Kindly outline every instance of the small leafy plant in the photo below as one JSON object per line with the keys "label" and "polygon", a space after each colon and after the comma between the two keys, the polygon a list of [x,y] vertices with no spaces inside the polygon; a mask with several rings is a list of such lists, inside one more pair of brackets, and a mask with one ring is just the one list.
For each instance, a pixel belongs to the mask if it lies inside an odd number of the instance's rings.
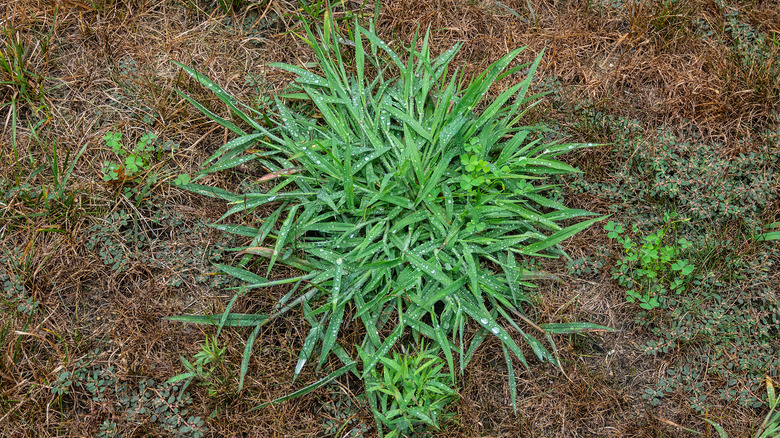
{"label": "small leafy plant", "polygon": [[600,258],[591,258],[586,256],[580,258],[568,260],[566,264],[568,272],[572,275],[580,277],[586,277],[598,274],[599,270],[604,267],[605,261]]}
{"label": "small leafy plant", "polygon": [[[695,267],[686,259],[679,259],[680,253],[692,245],[684,238],[679,239],[676,246],[664,245],[663,240],[675,223],[671,220],[677,216],[672,214],[665,217],[666,225],[660,230],[643,237],[640,242],[636,242],[626,235],[621,224],[610,221],[604,226],[604,230],[608,231],[608,237],[621,244],[627,256],[619,261],[613,271],[613,278],[618,280],[621,286],[628,288],[626,292],[628,302],[637,302],[642,309],[651,310],[662,306],[663,296],[670,292],[680,293],[691,279]],[[640,233],[638,227],[634,224],[633,229],[634,234]]]}
{"label": "small leafy plant", "polygon": [[382,372],[372,371],[373,381],[366,389],[369,395],[377,398],[378,410],[375,414],[381,423],[391,431],[385,436],[389,438],[406,435],[425,426],[440,430],[440,420],[444,420],[452,415],[446,413],[446,407],[458,398],[456,390],[451,387],[448,374],[442,371],[446,364],[444,360],[436,354],[436,350],[431,349],[415,353],[394,353],[392,357],[381,357]]}
{"label": "small leafy plant", "polygon": [[224,354],[227,347],[219,347],[217,336],[209,336],[201,346],[201,350],[194,355],[194,361],[192,362],[183,357],[180,357],[187,372],[176,377],[168,381],[168,383],[174,383],[181,380],[194,378],[207,388],[208,395],[212,397],[218,394],[228,387],[231,380],[230,375],[226,372],[224,360]]}
{"label": "small leafy plant", "polygon": [[[158,183],[160,176],[158,171],[153,170],[155,162],[161,160],[164,152],[174,151],[179,145],[170,140],[161,143],[155,133],[147,133],[142,136],[134,147],[127,147],[122,141],[122,135],[118,132],[108,132],[104,138],[105,143],[118,157],[119,161],[105,161],[102,169],[104,181],[120,183],[123,187],[123,194],[129,198],[134,198],[137,203],[146,198]],[[178,186],[189,181],[189,175],[183,174],[176,177],[173,183]],[[125,185],[126,181],[137,180],[138,184]]]}
{"label": "small leafy plant", "polygon": [[[72,370],[58,372],[50,387],[50,391],[61,403],[64,401],[103,406],[111,406],[118,410],[115,419],[121,423],[154,425],[167,436],[195,438],[204,436],[208,431],[205,421],[200,417],[192,415],[188,406],[192,404],[192,397],[179,385],[157,384],[151,379],[141,378],[137,386],[120,381],[113,366],[104,366],[95,362],[101,350],[95,350],[77,362]],[[99,427],[97,436],[108,437],[121,436],[117,430],[117,421],[106,420]]]}
{"label": "small leafy plant", "polygon": [[15,311],[26,315],[32,315],[39,309],[40,303],[26,288],[21,274],[24,270],[22,265],[25,258],[23,252],[18,248],[14,248],[0,255],[0,285],[2,288],[2,293],[0,296],[1,309],[4,311],[9,310]]}
{"label": "small leafy plant", "polygon": [[105,135],[104,140],[106,144],[120,159],[122,164],[112,161],[105,161],[103,167],[103,177],[104,181],[122,181],[135,176],[145,169],[151,164],[153,153],[156,149],[155,142],[157,135],[153,133],[144,134],[133,148],[127,148],[122,142],[122,134],[119,132],[110,132]]}
{"label": "small leafy plant", "polygon": [[369,425],[370,421],[365,421],[359,414],[365,407],[366,396],[360,396],[354,397],[351,393],[345,392],[339,384],[333,383],[329,387],[326,397],[322,401],[322,407],[325,412],[323,416],[322,435],[347,438],[363,438],[370,435],[371,428]]}

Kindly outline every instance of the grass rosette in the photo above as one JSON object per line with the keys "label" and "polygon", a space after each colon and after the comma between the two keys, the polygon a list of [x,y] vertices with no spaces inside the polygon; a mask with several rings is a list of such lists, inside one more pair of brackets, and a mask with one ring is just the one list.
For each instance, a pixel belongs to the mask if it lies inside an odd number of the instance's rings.
{"label": "grass rosette", "polygon": [[[443,351],[452,383],[486,336],[497,336],[504,349],[514,395],[514,371],[511,354],[528,367],[524,353],[507,330],[517,332],[540,360],[558,363],[550,334],[606,328],[584,323],[536,325],[524,311],[524,304],[533,305],[530,280],[540,274],[524,270],[517,257],[562,255],[559,243],[602,218],[593,218],[566,226],[560,224],[593,213],[569,208],[545,195],[554,187],[543,182],[548,175],[578,172],[555,157],[585,144],[544,144],[534,127],[517,126],[527,107],[541,95],[525,96],[542,54],[531,63],[510,67],[523,49],[513,50],[463,87],[464,78],[448,71],[459,45],[431,60],[427,35],[413,44],[406,62],[371,30],[355,25],[349,41],[338,36],[327,19],[318,39],[309,27],[305,39],[317,57],[317,72],[286,64],[272,65],[298,75],[292,92],[282,97],[304,110],[297,112],[277,98],[275,115],[265,116],[241,104],[208,78],[179,63],[182,69],[213,92],[254,131],[249,133],[182,93],[184,97],[208,116],[239,135],[210,157],[203,173],[225,170],[256,159],[270,172],[259,180],[279,182],[271,190],[236,194],[192,182],[181,186],[189,190],[229,201],[232,206],[220,220],[270,203],[276,210],[257,226],[214,225],[223,230],[252,238],[239,267],[220,265],[220,269],[247,282],[241,290],[295,282],[295,288],[281,300],[271,316],[231,314],[232,300],[223,315],[175,317],[182,321],[255,326],[244,355],[241,377],[243,383],[252,343],[262,325],[300,304],[311,327],[299,356],[295,377],[310,360],[322,366],[333,352],[345,366],[320,381],[318,385],[351,370],[372,384],[372,371],[399,343],[426,338]],[[268,274],[277,263],[285,264],[303,272],[295,278],[271,281],[245,269],[250,254],[269,258]],[[362,369],[339,343],[339,332],[347,319],[359,320],[365,326],[365,336],[359,346]],[[486,104],[481,102],[493,83],[525,71],[527,76]],[[475,336],[466,335],[470,324],[480,327]]]}
{"label": "grass rosette", "polygon": [[423,426],[437,430],[441,428],[440,421],[449,419],[453,414],[446,411],[447,406],[458,398],[457,391],[448,384],[449,376],[441,370],[446,366],[444,362],[434,349],[408,353],[394,353],[392,358],[386,357],[381,358],[382,373],[372,372],[374,382],[365,390],[377,399],[377,410],[374,416],[391,431],[386,437],[406,436],[416,428]]}

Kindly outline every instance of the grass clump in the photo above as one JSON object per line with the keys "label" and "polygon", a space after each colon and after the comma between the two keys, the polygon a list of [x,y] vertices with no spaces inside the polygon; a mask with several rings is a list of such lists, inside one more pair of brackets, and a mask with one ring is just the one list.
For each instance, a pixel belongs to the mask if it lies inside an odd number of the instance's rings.
{"label": "grass clump", "polygon": [[440,429],[440,421],[451,418],[452,414],[446,414],[446,407],[458,398],[457,391],[449,385],[448,374],[441,371],[447,364],[438,355],[436,349],[411,353],[394,353],[392,358],[386,357],[381,358],[382,368],[381,376],[376,372],[372,372],[374,383],[365,390],[376,397],[378,410],[375,414],[379,421],[391,431],[386,437],[403,436],[425,426],[438,430]]}
{"label": "grass clump", "polygon": [[[447,68],[460,46],[431,59],[427,35],[410,49],[407,63],[371,30],[357,26],[346,45],[327,23],[319,39],[308,29],[306,40],[317,56],[319,73],[284,64],[273,65],[296,74],[295,90],[285,97],[307,112],[296,112],[277,99],[277,115],[261,124],[239,109],[236,101],[214,83],[186,66],[181,68],[219,96],[254,132],[249,134],[190,99],[203,112],[240,135],[212,155],[206,174],[256,159],[270,171],[257,182],[280,181],[267,191],[260,185],[248,193],[236,194],[192,183],[183,186],[190,190],[228,200],[232,206],[222,219],[269,204],[274,211],[256,227],[220,225],[222,229],[253,239],[240,253],[268,258],[267,274],[279,263],[301,270],[300,276],[273,282],[242,268],[221,266],[224,271],[248,282],[240,290],[290,283],[296,285],[280,302],[275,316],[300,303],[311,328],[299,355],[295,377],[310,360],[322,367],[333,352],[349,370],[358,364],[338,338],[346,320],[360,320],[366,332],[359,345],[361,369],[354,371],[373,388],[373,372],[399,344],[425,339],[435,345],[446,359],[451,385],[486,336],[495,336],[504,348],[514,391],[513,356],[528,367],[526,356],[509,331],[517,332],[539,360],[558,363],[550,334],[602,327],[585,324],[535,324],[525,311],[535,302],[529,281],[537,273],[525,271],[518,257],[556,256],[563,253],[557,244],[602,218],[591,219],[567,226],[561,224],[593,213],[568,208],[547,195],[554,187],[544,182],[548,175],[578,172],[554,158],[583,144],[545,144],[531,127],[517,126],[526,106],[540,96],[525,96],[542,55],[533,62],[509,68],[522,49],[513,50],[468,84]],[[527,76],[484,106],[480,115],[474,112],[493,83],[521,72]],[[221,326],[228,322],[229,308],[215,318]],[[355,64],[348,64],[341,52],[353,51]],[[368,398],[376,413],[378,399]],[[479,329],[472,338],[469,326]]]}

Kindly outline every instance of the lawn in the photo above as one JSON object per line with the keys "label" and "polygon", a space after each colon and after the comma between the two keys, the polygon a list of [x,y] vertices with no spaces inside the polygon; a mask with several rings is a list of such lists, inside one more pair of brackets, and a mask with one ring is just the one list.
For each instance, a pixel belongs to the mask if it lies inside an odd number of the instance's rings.
{"label": "lawn", "polygon": [[247,436],[394,436],[533,437],[780,436],[776,396],[780,366],[780,5],[777,0],[634,0],[630,1],[448,0],[323,1],[289,0],[102,0],[55,2],[33,0],[0,4],[0,283],[0,436],[198,437]]}

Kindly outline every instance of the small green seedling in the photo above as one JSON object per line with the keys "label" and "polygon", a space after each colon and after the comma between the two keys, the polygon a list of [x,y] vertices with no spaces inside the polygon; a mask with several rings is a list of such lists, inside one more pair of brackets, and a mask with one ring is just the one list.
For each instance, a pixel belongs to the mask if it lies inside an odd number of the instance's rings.
{"label": "small green seedling", "polygon": [[449,375],[441,370],[447,365],[444,360],[437,355],[435,349],[411,354],[394,353],[392,357],[381,357],[382,372],[372,371],[373,378],[367,389],[369,396],[374,397],[378,408],[374,415],[390,431],[385,437],[407,436],[424,428],[440,429],[440,421],[453,416],[447,412],[447,406],[458,398],[457,391],[451,387]]}
{"label": "small green seedling", "polygon": [[112,161],[105,161],[103,167],[103,177],[104,181],[121,181],[135,176],[145,170],[152,162],[152,153],[157,149],[155,143],[157,135],[153,133],[144,134],[134,148],[126,148],[122,142],[122,134],[118,132],[108,132],[104,138],[105,143],[115,154],[119,156],[122,164]]}
{"label": "small green seedling", "polygon": [[[670,221],[677,215],[667,215],[667,223],[663,229],[645,236],[638,242],[633,241],[629,236],[624,235],[625,230],[621,224],[610,221],[604,226],[604,230],[608,231],[608,237],[621,243],[626,255],[623,259],[619,261],[613,271],[613,278],[618,280],[619,285],[629,288],[626,292],[628,302],[637,302],[644,310],[651,310],[662,306],[661,298],[669,292],[680,294],[691,280],[695,267],[686,259],[678,258],[681,253],[693,244],[683,238],[679,239],[676,246],[663,245],[664,237],[668,234],[670,227],[679,221]],[[639,228],[635,224],[632,228],[634,235],[639,233]]]}
{"label": "small green seedling", "polygon": [[191,181],[191,178],[189,174],[179,174],[173,182],[175,186],[183,186],[187,184]]}

